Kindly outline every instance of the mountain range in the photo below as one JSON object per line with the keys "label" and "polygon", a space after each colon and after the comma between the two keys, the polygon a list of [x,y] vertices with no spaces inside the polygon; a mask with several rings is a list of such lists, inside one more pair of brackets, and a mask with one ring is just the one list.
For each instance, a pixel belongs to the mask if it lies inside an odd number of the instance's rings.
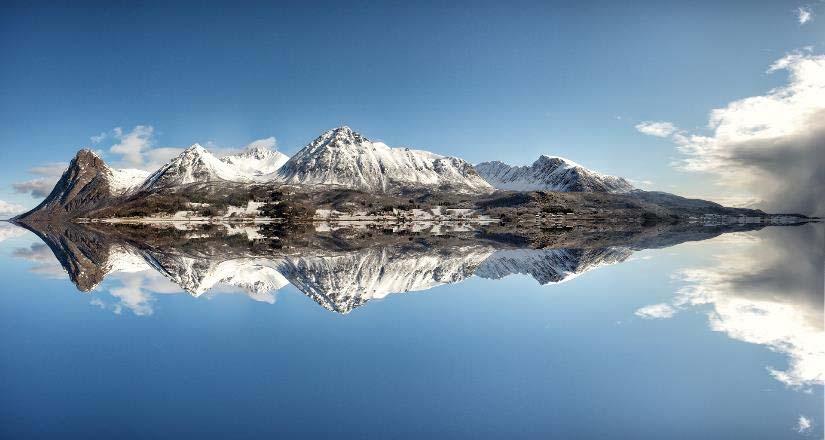
{"label": "mountain range", "polygon": [[478,173],[490,184],[498,189],[518,191],[558,191],[623,193],[632,191],[636,189],[624,178],[605,175],[588,169],[567,159],[543,155],[530,166],[512,166],[499,161],[484,162],[475,166]]}
{"label": "mountain range", "polygon": [[111,168],[95,153],[89,150],[80,150],[47,198],[33,210],[20,217],[76,217],[128,200],[195,184],[218,186],[222,183],[295,187],[303,191],[353,190],[373,194],[403,195],[409,193],[454,194],[482,197],[498,190],[523,191],[556,191],[624,193],[634,189],[625,179],[599,174],[563,158],[542,156],[530,167],[509,166],[501,162],[487,162],[474,166],[462,159],[409,148],[392,148],[381,142],[372,141],[345,126],[326,131],[290,158],[283,154],[260,146],[235,154],[217,157],[198,144],[193,145],[159,169],[150,173],[140,170]]}

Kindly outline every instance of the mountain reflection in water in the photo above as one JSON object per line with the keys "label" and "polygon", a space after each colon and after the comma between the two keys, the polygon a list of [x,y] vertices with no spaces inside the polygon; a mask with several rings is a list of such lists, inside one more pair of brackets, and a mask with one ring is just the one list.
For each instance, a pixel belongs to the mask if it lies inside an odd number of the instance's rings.
{"label": "mountain reflection in water", "polygon": [[[512,317],[547,315],[557,345],[544,351],[561,350],[562,356],[573,356],[587,346],[590,360],[602,359],[604,351],[615,357],[601,367],[558,366],[549,374],[572,374],[583,368],[610,369],[616,364],[640,369],[641,384],[674,381],[668,385],[678,389],[712,370],[708,378],[735,382],[746,363],[745,374],[764,380],[753,393],[771,392],[776,397],[734,397],[794,405],[770,422],[783,425],[787,436],[821,432],[821,404],[804,403],[820,394],[825,377],[825,334],[822,287],[825,283],[825,229],[821,223],[774,228],[749,225],[679,225],[625,228],[556,228],[538,231],[504,231],[485,226],[409,225],[306,225],[302,228],[273,224],[174,224],[154,225],[90,223],[25,225],[43,241],[9,248],[9,256],[28,261],[31,273],[51,278],[70,279],[80,291],[92,292],[91,303],[109,311],[136,315],[148,328],[162,322],[166,331],[182,324],[169,306],[161,307],[158,295],[187,293],[196,298],[224,294],[240,294],[263,303],[275,303],[279,291],[290,286],[325,309],[342,315],[353,314],[342,319],[328,313],[312,313],[312,318],[331,324],[325,331],[344,335],[358,327],[377,333],[390,329],[370,326],[386,316],[404,317],[415,308],[415,302],[355,311],[372,300],[400,293],[422,291],[475,278],[486,287],[516,275],[526,279],[499,282],[504,286],[531,284],[552,285],[582,277],[558,291],[587,293],[589,280],[602,278],[594,287],[605,291],[594,297],[581,297],[571,306],[569,297],[557,296],[552,303],[569,307],[528,311],[525,300],[532,292],[513,292]],[[591,270],[672,252],[633,254],[648,249],[660,249],[678,245],[678,265],[663,264],[655,257],[657,271],[628,275],[628,270],[589,274]],[[462,330],[482,333],[515,350],[531,341],[491,336],[503,332],[500,321],[520,327],[503,316],[479,319],[477,314],[461,318],[473,323]],[[616,335],[608,336],[603,314],[590,321],[598,297],[617,319]],[[695,371],[683,377],[688,366],[678,368],[663,360],[683,349],[696,358]],[[601,342],[633,346],[634,336],[658,348],[649,353],[624,348],[599,346]],[[738,358],[712,348],[720,339],[755,349],[738,351]],[[16,238],[26,230],[5,223],[0,228],[0,240]],[[465,290],[463,301],[453,304],[469,314],[476,284]],[[508,298],[510,293],[479,287],[479,292],[496,292],[496,297],[478,301],[480,305]],[[304,329],[312,323],[291,324],[273,319],[272,328]],[[448,315],[456,311],[440,305],[443,297],[436,295],[423,302],[440,301],[437,309]],[[305,310],[305,303],[285,303],[278,309]],[[691,402],[713,396],[714,389],[703,389]],[[635,289],[648,287],[661,293],[634,296]],[[107,322],[116,329],[129,325],[120,318]],[[598,327],[596,333],[582,339],[582,328]],[[196,317],[218,306],[211,304],[197,309]],[[738,371],[723,370],[730,361],[740,366]],[[192,304],[180,301],[175,307],[188,311]],[[619,385],[612,392],[637,394]],[[707,329],[720,336],[711,344]],[[565,338],[581,338],[566,346]],[[598,379],[582,375],[584,383]],[[433,293],[461,290],[444,288]]]}
{"label": "mountain reflection in water", "polygon": [[[528,275],[542,285],[566,281],[598,267],[626,261],[636,250],[665,247],[684,242],[707,239],[724,233],[760,228],[749,225],[682,225],[650,229],[573,231],[560,228],[531,235],[500,234],[472,227],[433,225],[427,227],[327,225],[288,230],[277,224],[249,224],[175,223],[159,225],[91,223],[24,224],[41,238],[47,247],[37,244],[15,251],[15,255],[39,262],[34,271],[56,274],[65,271],[80,291],[93,291],[106,277],[133,274],[151,274],[137,282],[134,275],[125,276],[133,290],[147,281],[165,293],[179,291],[157,279],[157,273],[193,296],[229,291],[242,292],[257,301],[273,303],[275,292],[290,283],[324,308],[339,313],[348,313],[372,299],[385,298],[388,294],[428,290],[439,285],[460,282],[473,275],[488,279],[498,279],[515,274]],[[152,313],[147,299],[132,296],[122,304],[138,314]],[[49,249],[63,269],[49,267]]]}

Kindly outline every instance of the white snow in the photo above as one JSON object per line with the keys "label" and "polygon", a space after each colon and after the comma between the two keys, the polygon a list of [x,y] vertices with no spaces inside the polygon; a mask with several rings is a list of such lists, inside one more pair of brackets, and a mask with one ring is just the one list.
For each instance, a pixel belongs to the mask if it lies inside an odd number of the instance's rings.
{"label": "white snow", "polygon": [[127,193],[134,189],[138,188],[149,175],[149,172],[137,169],[109,169],[111,173],[109,177],[110,189],[113,194],[120,195]]}
{"label": "white snow", "polygon": [[275,179],[277,170],[290,159],[283,153],[260,146],[256,146],[238,154],[224,156],[220,160],[230,165],[247,178],[257,182],[266,182]]}
{"label": "white snow", "polygon": [[253,179],[232,165],[222,161],[198,144],[193,144],[178,156],[155,172],[145,181],[142,187],[147,189],[152,188],[184,185],[197,182],[219,181],[221,180],[235,182],[251,182]]}

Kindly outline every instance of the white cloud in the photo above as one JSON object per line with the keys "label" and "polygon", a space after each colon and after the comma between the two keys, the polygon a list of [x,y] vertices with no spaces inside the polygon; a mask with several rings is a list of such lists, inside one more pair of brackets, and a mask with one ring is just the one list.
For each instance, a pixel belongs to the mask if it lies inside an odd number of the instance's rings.
{"label": "white cloud", "polygon": [[54,186],[59,177],[54,179],[42,178],[38,178],[20,182],[12,183],[12,187],[16,193],[29,194],[33,197],[39,198],[47,196]]}
{"label": "white cloud", "polygon": [[9,223],[4,222],[0,224],[0,242],[20,236],[25,235],[27,231],[23,228],[14,225]]}
{"label": "white cloud", "polygon": [[807,23],[812,20],[813,16],[812,10],[808,7],[803,6],[796,9],[796,14],[799,25],[803,25]]}
{"label": "white cloud", "polygon": [[800,415],[794,428],[798,433],[803,434],[810,432],[812,428],[812,424],[811,420],[804,416]]}
{"label": "white cloud", "polygon": [[763,345],[773,351],[784,354],[788,359],[788,366],[784,369],[766,366],[768,371],[774,378],[790,387],[798,388],[825,383],[825,326],[823,322],[822,290],[825,262],[825,230],[818,228],[793,230],[776,228],[763,231],[758,234],[736,234],[735,241],[729,238],[725,245],[727,250],[710,266],[689,269],[679,272],[678,277],[685,285],[670,304],[658,304],[639,309],[636,315],[653,318],[669,317],[683,308],[708,308],[708,323],[711,330],[721,332],[733,339],[753,344]]}
{"label": "white cloud", "polygon": [[12,183],[12,187],[16,193],[29,194],[33,197],[39,198],[47,196],[61,176],[67,167],[67,163],[61,162],[55,162],[29,168],[28,172],[42,177],[39,177],[21,182]]}
{"label": "white cloud", "polygon": [[0,216],[7,216],[19,214],[26,209],[21,205],[0,200]]}
{"label": "white cloud", "polygon": [[256,140],[249,143],[245,148],[247,149],[258,148],[275,149],[277,146],[277,142],[275,137],[271,136],[266,138]]}
{"label": "white cloud", "polygon": [[118,142],[109,148],[110,152],[121,156],[122,160],[131,166],[137,168],[144,166],[144,152],[152,147],[153,141],[154,127],[146,125],[137,125],[130,132],[124,133],[121,127],[117,127],[112,131],[113,136]]}
{"label": "white cloud", "polygon": [[170,161],[172,159],[180,154],[185,149],[180,147],[162,147],[148,150],[144,152],[144,163],[140,168],[144,170],[153,172]]}
{"label": "white cloud", "polygon": [[108,137],[108,133],[106,132],[101,132],[100,134],[96,135],[90,137],[90,141],[94,144],[97,144],[101,142]]}
{"label": "white cloud", "polygon": [[12,256],[35,263],[28,271],[50,279],[65,279],[67,274],[48,246],[42,243],[35,243],[26,248],[17,248],[12,251]]}
{"label": "white cloud", "polygon": [[668,137],[677,131],[677,128],[671,122],[657,121],[643,121],[635,126],[636,130],[644,134],[659,137]]}
{"label": "white cloud", "polygon": [[[825,55],[814,55],[807,49],[784,56],[771,65],[767,72],[789,71],[789,80],[787,85],[773,89],[762,95],[740,99],[710,112],[708,128],[712,132],[708,135],[683,132],[675,128],[668,136],[685,156],[676,166],[688,171],[708,173],[717,176],[717,184],[726,189],[727,196],[759,199],[762,208],[777,212],[798,212],[808,214],[825,214],[825,199],[820,192],[825,185]],[[658,136],[667,131],[648,130],[646,134]]]}
{"label": "white cloud", "polygon": [[[93,136],[91,140],[99,142],[107,138],[113,138],[118,142],[109,148],[110,152],[120,156],[116,166],[142,169],[148,171],[155,171],[181,153],[186,147],[155,147],[156,142],[154,138],[155,130],[151,125],[138,125],[128,132],[124,132],[122,128],[116,127],[104,136]],[[206,148],[212,153],[219,157],[252,148],[259,148],[276,149],[277,141],[274,136],[255,140],[243,147],[225,148],[219,146],[210,141],[205,144]]]}
{"label": "white cloud", "polygon": [[119,314],[124,307],[130,310],[137,316],[147,316],[153,314],[154,311],[152,305],[153,297],[146,289],[144,276],[152,274],[139,272],[122,274],[118,278],[121,285],[109,289],[109,294],[119,300],[112,308],[115,313]]}
{"label": "white cloud", "polygon": [[636,315],[645,319],[664,319],[671,318],[676,313],[676,309],[667,304],[662,303],[660,304],[654,304],[643,307],[635,311],[635,315]]}

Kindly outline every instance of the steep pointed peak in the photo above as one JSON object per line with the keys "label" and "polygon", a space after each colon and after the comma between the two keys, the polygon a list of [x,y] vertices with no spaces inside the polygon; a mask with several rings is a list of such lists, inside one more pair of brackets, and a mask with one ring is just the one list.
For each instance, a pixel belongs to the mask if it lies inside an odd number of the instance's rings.
{"label": "steep pointed peak", "polygon": [[93,150],[89,148],[82,148],[76,153],[75,158],[95,158],[100,159],[102,160],[99,154]]}
{"label": "steep pointed peak", "polygon": [[98,168],[109,169],[105,162],[98,153],[88,148],[83,148],[78,151],[70,164],[70,166],[88,167],[87,166]]}
{"label": "steep pointed peak", "polygon": [[344,125],[328,130],[328,132],[334,133],[349,134],[353,134],[354,132],[350,127],[346,125]]}
{"label": "steep pointed peak", "polygon": [[208,153],[208,151],[202,146],[198,143],[195,143],[186,149],[185,149],[183,153],[200,153],[198,154]]}
{"label": "steep pointed peak", "polygon": [[205,148],[198,143],[194,143],[183,151],[175,158],[170,162],[189,161],[201,159],[206,158],[209,160],[214,156]]}
{"label": "steep pointed peak", "polygon": [[314,147],[328,145],[353,145],[371,141],[359,133],[353,130],[348,126],[344,125],[326,131],[312,142],[310,146]]}

